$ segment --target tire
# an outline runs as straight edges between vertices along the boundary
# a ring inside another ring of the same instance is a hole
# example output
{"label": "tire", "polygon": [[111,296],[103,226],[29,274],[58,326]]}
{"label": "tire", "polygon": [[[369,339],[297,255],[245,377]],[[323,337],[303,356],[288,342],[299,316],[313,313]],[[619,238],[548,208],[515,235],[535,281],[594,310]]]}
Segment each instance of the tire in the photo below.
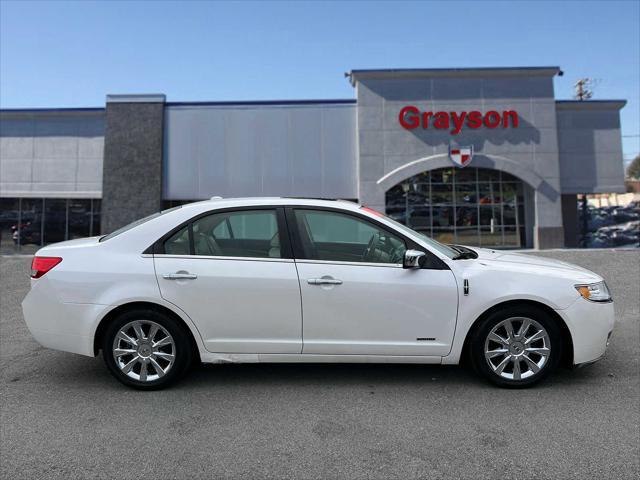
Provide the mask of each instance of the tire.
{"label": "tire", "polygon": [[[470,347],[471,359],[474,369],[492,383],[501,387],[512,388],[525,388],[540,382],[556,369],[562,357],[562,338],[560,329],[555,320],[542,309],[531,306],[524,305],[507,307],[491,314],[479,324],[472,337]],[[529,322],[524,333],[520,330]],[[512,332],[510,338],[508,330],[510,324]]]}
{"label": "tire", "polygon": [[189,333],[171,317],[160,312],[148,309],[139,309],[126,312],[114,319],[108,326],[103,336],[101,348],[106,365],[111,374],[124,385],[141,390],[159,390],[167,387],[184,377],[193,360],[193,352]]}

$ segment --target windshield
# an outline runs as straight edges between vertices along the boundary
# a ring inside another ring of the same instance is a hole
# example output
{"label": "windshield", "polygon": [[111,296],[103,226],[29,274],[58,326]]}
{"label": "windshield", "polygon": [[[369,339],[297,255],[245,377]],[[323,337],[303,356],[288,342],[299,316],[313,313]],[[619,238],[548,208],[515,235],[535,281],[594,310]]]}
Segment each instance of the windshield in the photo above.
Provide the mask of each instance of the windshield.
{"label": "windshield", "polygon": [[385,219],[390,222],[398,229],[405,233],[412,234],[419,237],[423,241],[431,247],[441,253],[452,259],[460,253],[446,245],[442,244],[431,238],[426,235],[416,231],[410,228],[405,225],[400,223],[385,215],[381,214]]}
{"label": "windshield", "polygon": [[99,243],[100,242],[106,241],[119,235],[131,229],[147,222],[166,213],[179,209],[182,206],[178,206],[172,208],[155,213],[126,225],[118,229],[113,232],[103,236],[99,239]]}

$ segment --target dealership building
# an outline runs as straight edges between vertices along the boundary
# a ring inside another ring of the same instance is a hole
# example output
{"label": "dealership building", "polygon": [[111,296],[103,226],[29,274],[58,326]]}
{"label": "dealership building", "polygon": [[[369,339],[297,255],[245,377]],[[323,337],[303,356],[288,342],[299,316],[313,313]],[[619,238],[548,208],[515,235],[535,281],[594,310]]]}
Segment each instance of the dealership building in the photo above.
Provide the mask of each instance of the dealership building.
{"label": "dealership building", "polygon": [[170,206],[211,197],[290,196],[351,199],[367,205],[444,242],[504,248],[546,248],[578,246],[578,194],[624,192],[620,116],[623,100],[556,101],[554,94],[554,76],[563,74],[558,67],[355,70],[346,75],[355,91],[354,99],[326,100],[230,102],[170,102],[161,94],[107,95],[104,108],[0,109],[0,246],[35,245],[109,232],[134,220]]}

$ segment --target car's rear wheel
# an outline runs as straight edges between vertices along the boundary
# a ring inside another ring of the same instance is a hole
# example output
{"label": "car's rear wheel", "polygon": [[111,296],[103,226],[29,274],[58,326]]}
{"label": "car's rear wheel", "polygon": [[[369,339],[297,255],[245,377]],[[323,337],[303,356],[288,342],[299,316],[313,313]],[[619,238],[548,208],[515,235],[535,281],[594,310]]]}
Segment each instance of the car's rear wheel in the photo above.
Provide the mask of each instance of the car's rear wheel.
{"label": "car's rear wheel", "polygon": [[133,388],[148,390],[165,388],[184,376],[192,360],[192,352],[188,334],[183,327],[170,317],[159,312],[144,309],[126,312],[113,320],[106,329],[102,344],[103,357],[110,372],[122,383]]}
{"label": "car's rear wheel", "polygon": [[544,310],[530,306],[513,306],[494,312],[484,319],[478,327],[471,342],[471,355],[473,364],[476,370],[494,384],[504,387],[519,388],[530,386],[538,382],[550,374],[557,366],[562,355],[561,331],[555,321]]}

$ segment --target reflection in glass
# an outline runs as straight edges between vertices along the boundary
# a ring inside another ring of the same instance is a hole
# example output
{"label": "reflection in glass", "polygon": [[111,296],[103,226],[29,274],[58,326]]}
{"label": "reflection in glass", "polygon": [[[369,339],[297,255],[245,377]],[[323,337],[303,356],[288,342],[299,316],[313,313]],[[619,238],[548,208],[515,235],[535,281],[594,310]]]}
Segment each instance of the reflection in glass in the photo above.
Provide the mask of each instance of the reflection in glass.
{"label": "reflection in glass", "polygon": [[434,205],[439,204],[453,204],[453,186],[450,184],[436,184],[432,183],[431,188],[431,200]]}
{"label": "reflection in glass", "polygon": [[484,204],[499,203],[500,195],[499,183],[478,183],[479,195],[479,202],[477,203]]}
{"label": "reflection in glass", "polygon": [[457,205],[474,203],[473,204],[477,203],[477,193],[476,184],[461,184],[463,185],[456,184],[455,189],[455,200]]}
{"label": "reflection in glass", "polygon": [[43,204],[44,200],[40,198],[24,198],[21,204],[21,220],[19,226],[19,234],[16,230],[14,238],[17,238],[19,245],[42,245],[42,222]]}
{"label": "reflection in glass", "polygon": [[451,206],[441,207],[443,206],[435,206],[432,208],[433,214],[433,227],[445,227],[454,225],[454,208]]}
{"label": "reflection in glass", "polygon": [[44,232],[44,244],[48,244],[52,243],[61,242],[66,239],[66,218],[67,214],[66,209],[67,203],[67,199],[45,199]]}
{"label": "reflection in glass", "polygon": [[451,183],[453,180],[454,172],[454,168],[442,168],[444,169],[431,170],[431,183]]}
{"label": "reflection in glass", "polygon": [[479,215],[481,225],[494,226],[501,224],[500,214],[500,210],[499,206],[489,205],[482,205],[479,207],[480,217]]}
{"label": "reflection in glass", "polygon": [[100,234],[100,200],[96,199],[20,198],[0,198],[0,253],[11,253],[18,250],[24,253],[34,253],[41,245]]}
{"label": "reflection in glass", "polygon": [[478,223],[478,210],[477,206],[462,206],[457,208],[456,217],[456,227],[463,227],[476,226]]}
{"label": "reflection in glass", "polygon": [[513,227],[504,227],[504,246],[519,247],[521,244],[521,235],[523,234],[519,228]]}
{"label": "reflection in glass", "polygon": [[483,246],[493,247],[494,246],[502,246],[502,228],[480,227],[480,245]]}
{"label": "reflection in glass", "polygon": [[478,182],[495,181],[500,181],[500,171],[487,169],[478,169]]}
{"label": "reflection in glass", "polygon": [[473,228],[456,228],[456,243],[464,245],[479,245],[479,238],[477,226]]}
{"label": "reflection in glass", "polygon": [[455,242],[453,229],[449,229],[433,228],[432,238],[443,244],[451,244]]}
{"label": "reflection in glass", "polygon": [[18,237],[16,232],[19,221],[20,200],[16,198],[0,198],[0,251],[4,253],[12,253],[17,247],[17,243]]}
{"label": "reflection in glass", "polygon": [[91,234],[92,236],[96,236],[101,234],[101,227],[100,223],[101,213],[101,200],[95,198],[92,202],[92,211]]}
{"label": "reflection in glass", "polygon": [[428,206],[415,206],[410,208],[409,226],[413,228],[421,228],[419,229],[431,228],[431,208]]}
{"label": "reflection in glass", "polygon": [[457,183],[455,184],[470,183],[474,184],[477,183],[477,169],[470,168],[468,169],[461,169],[456,171],[455,181]]}
{"label": "reflection in glass", "polygon": [[516,209],[512,206],[508,205],[504,205],[503,208],[503,224],[506,225],[516,225],[517,221],[516,216]]}
{"label": "reflection in glass", "polygon": [[70,199],[68,207],[68,238],[71,239],[86,237],[91,236],[91,200],[83,199]]}

